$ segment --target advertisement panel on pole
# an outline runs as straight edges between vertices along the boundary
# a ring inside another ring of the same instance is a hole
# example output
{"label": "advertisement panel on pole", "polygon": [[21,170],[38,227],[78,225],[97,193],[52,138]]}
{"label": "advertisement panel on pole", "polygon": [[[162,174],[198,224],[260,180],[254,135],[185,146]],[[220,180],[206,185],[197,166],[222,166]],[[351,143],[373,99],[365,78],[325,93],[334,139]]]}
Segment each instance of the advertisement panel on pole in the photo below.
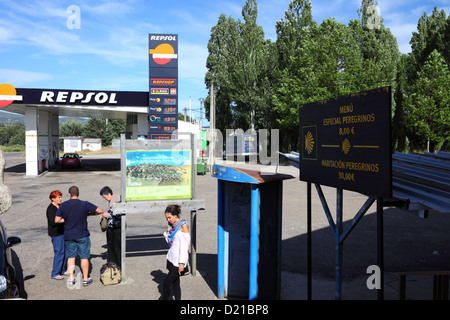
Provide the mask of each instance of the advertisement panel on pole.
{"label": "advertisement panel on pole", "polygon": [[178,34],[149,34],[149,139],[171,139],[174,131],[178,129]]}
{"label": "advertisement panel on pole", "polygon": [[126,152],[126,201],[143,200],[172,199],[187,199],[191,198],[191,172],[192,168],[191,159],[191,150],[130,150]]}

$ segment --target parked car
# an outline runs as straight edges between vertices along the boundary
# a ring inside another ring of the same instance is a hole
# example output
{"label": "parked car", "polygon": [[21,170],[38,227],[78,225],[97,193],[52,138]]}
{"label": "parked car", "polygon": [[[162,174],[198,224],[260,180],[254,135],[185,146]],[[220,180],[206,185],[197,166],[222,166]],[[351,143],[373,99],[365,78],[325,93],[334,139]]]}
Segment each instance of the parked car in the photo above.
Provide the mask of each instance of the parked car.
{"label": "parked car", "polygon": [[0,287],[0,298],[20,298],[21,296],[19,281],[12,259],[11,247],[20,243],[21,239],[17,237],[7,237],[6,230],[0,219]]}
{"label": "parked car", "polygon": [[61,158],[61,168],[67,168],[71,167],[80,168],[81,166],[81,160],[82,156],[78,155],[78,153],[65,153]]}

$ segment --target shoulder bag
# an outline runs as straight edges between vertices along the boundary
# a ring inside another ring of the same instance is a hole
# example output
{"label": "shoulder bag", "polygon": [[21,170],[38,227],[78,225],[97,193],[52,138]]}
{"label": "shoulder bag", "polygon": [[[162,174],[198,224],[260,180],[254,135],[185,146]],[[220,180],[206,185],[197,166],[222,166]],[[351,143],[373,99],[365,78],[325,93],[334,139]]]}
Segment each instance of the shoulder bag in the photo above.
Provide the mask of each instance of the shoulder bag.
{"label": "shoulder bag", "polygon": [[68,216],[66,216],[68,217],[64,219],[64,223],[67,223],[67,221],[70,216],[76,207],[80,202],[80,201],[79,199],[75,205],[73,205],[73,206],[69,212]]}

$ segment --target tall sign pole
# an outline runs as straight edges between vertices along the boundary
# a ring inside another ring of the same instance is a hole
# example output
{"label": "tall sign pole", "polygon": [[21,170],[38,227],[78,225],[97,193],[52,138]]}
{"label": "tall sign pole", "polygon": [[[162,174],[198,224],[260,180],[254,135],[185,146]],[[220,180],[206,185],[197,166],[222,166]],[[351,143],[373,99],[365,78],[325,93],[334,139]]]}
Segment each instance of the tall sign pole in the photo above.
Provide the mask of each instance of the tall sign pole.
{"label": "tall sign pole", "polygon": [[149,34],[149,108],[148,112],[149,118],[149,139],[171,139],[174,131],[178,129],[178,34]]}
{"label": "tall sign pole", "polygon": [[215,140],[216,137],[215,132],[215,105],[214,92],[214,88],[213,81],[211,81],[210,86],[210,138],[211,139],[209,155],[210,159],[210,168],[211,172],[214,164]]}

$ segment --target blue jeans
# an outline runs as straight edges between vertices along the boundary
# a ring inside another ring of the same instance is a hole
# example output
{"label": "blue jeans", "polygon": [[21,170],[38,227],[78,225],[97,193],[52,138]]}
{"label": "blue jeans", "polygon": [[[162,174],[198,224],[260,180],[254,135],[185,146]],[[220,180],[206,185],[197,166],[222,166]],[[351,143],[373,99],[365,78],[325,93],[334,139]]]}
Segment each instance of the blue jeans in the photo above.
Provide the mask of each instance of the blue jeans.
{"label": "blue jeans", "polygon": [[60,235],[62,236],[55,236],[51,237],[53,246],[54,253],[53,268],[51,274],[52,278],[53,277],[64,274],[66,271],[65,245],[64,242],[64,235]]}

